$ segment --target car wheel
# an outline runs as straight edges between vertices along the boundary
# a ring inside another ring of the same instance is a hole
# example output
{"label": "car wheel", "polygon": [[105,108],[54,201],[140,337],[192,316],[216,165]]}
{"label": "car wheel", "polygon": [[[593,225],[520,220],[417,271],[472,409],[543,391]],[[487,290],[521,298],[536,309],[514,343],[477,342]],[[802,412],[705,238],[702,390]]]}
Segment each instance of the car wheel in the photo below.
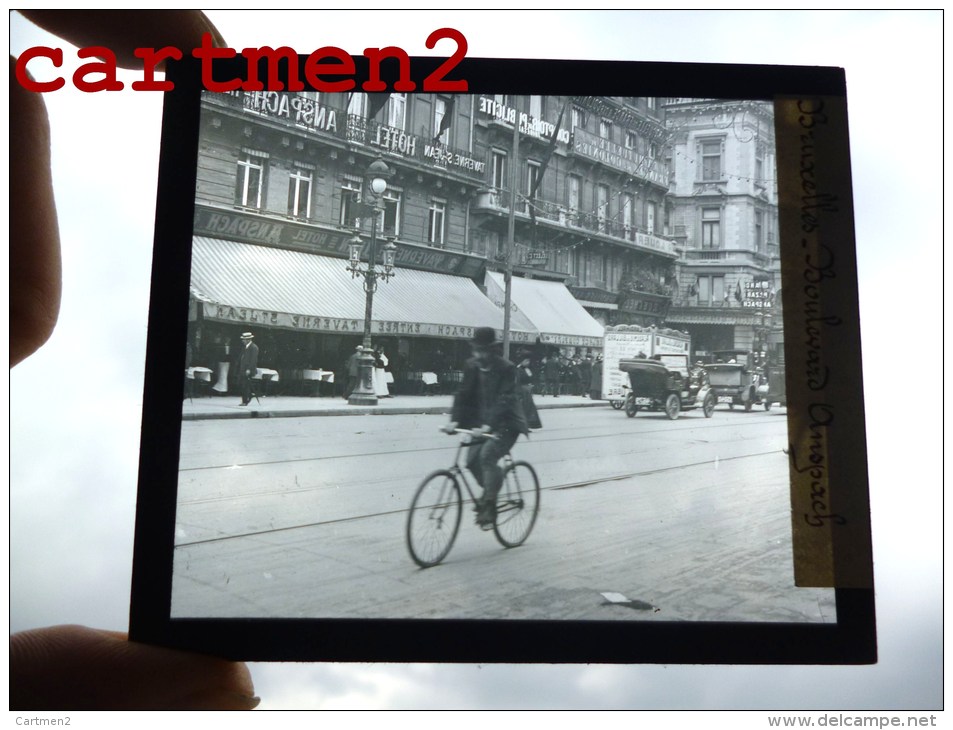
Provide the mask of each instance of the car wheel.
{"label": "car wheel", "polygon": [[680,403],[679,396],[674,393],[670,393],[667,397],[665,403],[665,413],[670,420],[674,420],[678,418],[680,407]]}
{"label": "car wheel", "polygon": [[715,408],[715,398],[710,392],[704,399],[702,407],[704,416],[707,418],[711,417]]}
{"label": "car wheel", "polygon": [[613,409],[618,410],[622,408],[625,401],[621,400],[613,400],[609,402],[611,403],[610,404]]}
{"label": "car wheel", "polygon": [[638,406],[635,401],[635,397],[631,397],[625,400],[625,412],[627,417],[631,418],[635,416],[638,411]]}

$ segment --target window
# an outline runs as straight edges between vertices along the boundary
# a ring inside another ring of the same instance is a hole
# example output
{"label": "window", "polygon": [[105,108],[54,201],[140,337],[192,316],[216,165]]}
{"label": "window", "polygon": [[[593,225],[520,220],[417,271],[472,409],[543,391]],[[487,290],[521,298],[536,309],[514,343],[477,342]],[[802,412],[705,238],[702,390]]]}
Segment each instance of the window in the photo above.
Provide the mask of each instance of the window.
{"label": "window", "polygon": [[625,137],[625,147],[629,149],[636,149],[638,142],[638,137],[636,133],[627,130]]}
{"label": "window", "polygon": [[492,152],[492,184],[495,189],[502,190],[506,188],[506,153],[494,149]]}
{"label": "window", "polygon": [[498,94],[493,97],[495,103],[500,105],[507,106],[508,104],[508,95],[500,95]]}
{"label": "window", "polygon": [[296,167],[290,174],[288,205],[288,213],[294,217],[311,218],[311,195],[312,175],[311,171]]}
{"label": "window", "polygon": [[598,230],[602,232],[607,232],[609,200],[609,189],[607,185],[601,184],[596,185],[596,211],[598,222]]}
{"label": "window", "polygon": [[401,130],[405,129],[406,112],[407,102],[407,94],[391,93],[388,103],[388,120],[387,125]]}
{"label": "window", "polygon": [[365,115],[366,107],[366,94],[362,93],[351,93],[348,100],[347,114],[363,117]]}
{"label": "window", "polygon": [[646,98],[647,106],[649,109],[654,110],[657,108],[657,98],[653,97]]}
{"label": "window", "polygon": [[583,111],[576,107],[571,107],[571,127],[574,131],[575,128],[584,128],[585,124]]}
{"label": "window", "polygon": [[765,245],[764,232],[764,213],[760,210],[755,210],[755,236],[754,240],[755,250],[759,252],[764,252]]}
{"label": "window", "polygon": [[347,179],[342,185],[341,192],[341,205],[339,222],[341,226],[352,227],[356,225],[355,221],[357,217],[354,212],[353,208],[353,204],[359,202],[361,197],[361,184],[359,181]]}
{"label": "window", "polygon": [[703,208],[701,211],[701,248],[710,249],[720,248],[721,241],[720,224],[720,208]]}
{"label": "window", "polygon": [[702,164],[701,167],[703,181],[713,181],[722,179],[722,144],[720,140],[703,141],[700,146]]}
{"label": "window", "polygon": [[542,117],[542,97],[538,95],[531,95],[529,98],[529,114],[533,119],[540,120]]}
{"label": "window", "polygon": [[449,128],[445,129],[438,135],[438,133],[441,128],[441,124],[448,111],[448,104],[446,100],[440,97],[435,97],[434,106],[434,116],[433,131],[434,137],[439,143],[444,145],[448,144],[449,138]]}
{"label": "window", "polygon": [[764,175],[764,149],[759,145],[755,153],[755,158],[754,181],[757,186],[765,186]]}
{"label": "window", "polygon": [[539,179],[540,171],[540,164],[533,161],[527,161],[526,194],[528,198],[532,194]]}
{"label": "window", "polygon": [[442,247],[444,243],[445,222],[446,214],[446,201],[438,199],[433,199],[430,205],[428,223],[428,242],[435,246]]}
{"label": "window", "polygon": [[697,304],[702,306],[721,305],[724,300],[724,276],[699,276],[695,285],[697,289]]}
{"label": "window", "polygon": [[646,218],[646,229],[649,234],[654,234],[655,230],[655,224],[657,209],[656,203],[652,201],[647,201],[645,210]]}
{"label": "window", "polygon": [[622,195],[621,201],[622,209],[622,220],[624,228],[624,236],[630,240],[634,240],[636,231],[634,198],[632,194],[627,193]]}
{"label": "window", "polygon": [[600,122],[600,136],[605,139],[611,139],[612,129],[612,121],[603,118]]}
{"label": "window", "polygon": [[245,153],[238,161],[238,170],[236,190],[236,204],[241,206],[260,209],[262,205],[262,194],[265,162],[264,158]]}
{"label": "window", "polygon": [[581,207],[581,177],[571,174],[568,178],[567,205],[571,214],[575,214]]}
{"label": "window", "polygon": [[381,232],[396,236],[400,236],[400,214],[401,192],[390,188],[385,191],[382,201],[383,209],[379,210],[378,217],[378,227]]}
{"label": "window", "polygon": [[658,148],[657,143],[653,142],[648,145],[648,154],[649,158],[653,160],[657,158],[658,152]]}

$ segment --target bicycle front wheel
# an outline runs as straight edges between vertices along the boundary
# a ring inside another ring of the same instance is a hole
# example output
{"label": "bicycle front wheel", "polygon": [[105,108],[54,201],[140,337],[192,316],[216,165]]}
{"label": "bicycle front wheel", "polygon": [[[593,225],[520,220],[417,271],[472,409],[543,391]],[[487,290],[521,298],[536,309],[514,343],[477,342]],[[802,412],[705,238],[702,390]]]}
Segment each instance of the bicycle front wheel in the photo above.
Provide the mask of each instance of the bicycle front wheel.
{"label": "bicycle front wheel", "polygon": [[411,557],[417,565],[424,568],[433,566],[441,562],[450,551],[458,531],[462,512],[462,499],[459,485],[453,473],[446,469],[431,474],[422,482],[413,499],[408,516],[406,531],[407,544]]}
{"label": "bicycle front wheel", "polygon": [[497,512],[494,530],[497,539],[504,546],[509,548],[521,545],[528,537],[534,525],[539,508],[540,494],[539,482],[535,471],[529,463],[522,461],[515,461],[505,467],[502,487],[497,497]]}

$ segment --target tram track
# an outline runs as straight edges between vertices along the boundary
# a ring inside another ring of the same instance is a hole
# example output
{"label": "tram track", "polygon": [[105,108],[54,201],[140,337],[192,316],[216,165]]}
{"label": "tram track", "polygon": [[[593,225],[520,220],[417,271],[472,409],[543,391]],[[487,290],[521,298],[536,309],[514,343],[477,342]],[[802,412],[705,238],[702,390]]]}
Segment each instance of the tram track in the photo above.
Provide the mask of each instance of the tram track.
{"label": "tram track", "polygon": [[[185,467],[179,469],[179,473],[265,466],[271,466],[300,463],[383,457],[408,453],[407,449],[395,448],[394,449],[354,452],[343,454],[332,454],[321,456],[311,456],[274,460],[265,460],[228,464],[219,464]],[[552,436],[557,430],[553,429],[534,432],[530,443],[535,445],[562,442],[568,442],[617,437],[629,435],[650,435],[676,432],[686,429],[677,427],[647,429],[629,433],[621,433],[617,430],[604,433],[579,433],[577,429],[558,429],[558,431],[569,431],[577,435],[567,436]],[[727,428],[731,427],[763,425],[768,420],[764,417],[749,417],[731,423],[705,424],[706,428]],[[456,450],[457,444],[452,444],[413,449],[413,453],[427,453]],[[677,421],[670,423],[681,423]]]}
{"label": "tram track", "polygon": [[[255,537],[310,528],[375,519],[407,513],[409,508],[394,509],[374,513],[344,517],[299,524],[218,536],[176,544],[175,549],[215,543],[231,540]],[[580,481],[539,487],[542,492],[577,489],[634,478],[651,476],[661,473],[686,469],[711,464],[710,458],[700,461],[664,466],[651,469],[597,477]],[[779,449],[720,458],[719,462],[728,462],[774,455],[781,453]]]}

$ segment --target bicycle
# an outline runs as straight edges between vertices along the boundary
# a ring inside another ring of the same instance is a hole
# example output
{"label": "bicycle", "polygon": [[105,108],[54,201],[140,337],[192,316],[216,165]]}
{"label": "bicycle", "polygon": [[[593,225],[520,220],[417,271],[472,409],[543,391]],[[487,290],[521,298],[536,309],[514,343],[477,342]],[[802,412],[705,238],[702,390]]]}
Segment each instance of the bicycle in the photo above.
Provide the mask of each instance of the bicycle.
{"label": "bicycle", "polygon": [[[412,501],[406,526],[406,540],[411,557],[418,566],[423,568],[435,566],[447,556],[457,536],[462,515],[464,502],[460,484],[464,486],[471,502],[478,507],[479,501],[466,478],[460,459],[463,449],[481,438],[496,438],[491,434],[456,428],[455,433],[463,434],[452,467],[435,471],[426,477],[418,488]],[[506,548],[516,547],[524,543],[533,528],[539,509],[540,491],[538,478],[534,469],[528,462],[515,460],[508,452],[504,457],[503,482],[496,499],[496,517],[492,526],[496,539]]]}

